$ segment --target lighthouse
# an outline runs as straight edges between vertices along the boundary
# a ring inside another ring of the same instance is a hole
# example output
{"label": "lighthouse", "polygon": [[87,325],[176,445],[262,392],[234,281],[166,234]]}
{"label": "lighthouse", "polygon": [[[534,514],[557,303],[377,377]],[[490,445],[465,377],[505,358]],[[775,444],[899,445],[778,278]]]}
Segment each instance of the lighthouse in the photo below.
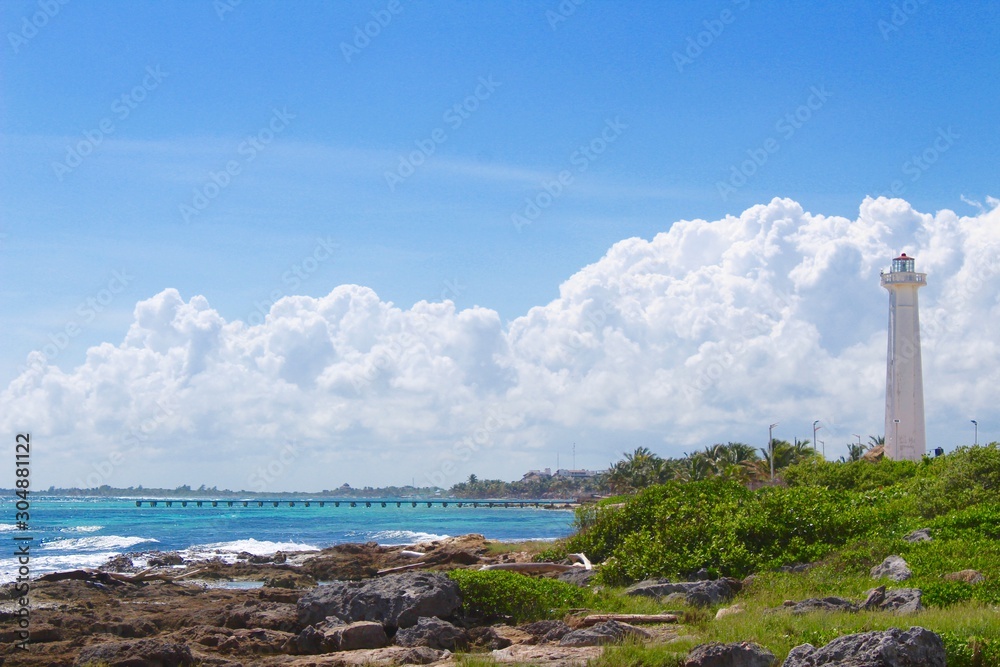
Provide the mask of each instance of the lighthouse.
{"label": "lighthouse", "polygon": [[881,273],[881,285],[889,291],[889,313],[885,413],[885,455],[891,459],[919,461],[926,452],[926,448],[918,303],[918,289],[926,285],[926,274],[915,272],[915,260],[904,253],[892,261],[891,271]]}

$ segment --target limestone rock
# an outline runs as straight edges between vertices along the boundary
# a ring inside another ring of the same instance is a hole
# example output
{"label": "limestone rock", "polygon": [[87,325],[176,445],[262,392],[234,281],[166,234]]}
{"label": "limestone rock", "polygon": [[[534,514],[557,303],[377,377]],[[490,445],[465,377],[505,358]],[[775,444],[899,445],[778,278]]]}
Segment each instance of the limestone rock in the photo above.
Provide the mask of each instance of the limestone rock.
{"label": "limestone rock", "polygon": [[674,594],[683,594],[685,603],[697,606],[709,606],[725,602],[733,598],[742,589],[742,581],[729,578],[722,578],[714,581],[680,582],[672,583],[665,579],[653,579],[640,582],[632,586],[625,591],[627,595],[661,598]]}
{"label": "limestone rock", "polygon": [[979,583],[985,580],[985,577],[978,571],[970,569],[968,569],[943,575],[944,579],[950,581],[958,581],[973,584]]}
{"label": "limestone rock", "polygon": [[182,644],[148,639],[122,642],[108,642],[87,647],[81,650],[74,665],[80,666],[90,663],[105,663],[110,667],[185,667],[194,663],[190,648]]}
{"label": "limestone rock", "polygon": [[767,649],[753,642],[729,643],[728,644],[716,643],[704,644],[697,646],[689,653],[685,662],[685,667],[772,667],[776,661],[775,655]]}
{"label": "limestone rock", "polygon": [[591,579],[596,575],[596,570],[587,570],[580,568],[564,572],[558,575],[557,579],[581,587],[588,587]]}
{"label": "limestone rock", "polygon": [[578,647],[583,646],[596,646],[620,642],[629,637],[644,638],[649,638],[650,634],[644,630],[628,624],[612,620],[589,627],[572,631],[563,636],[559,642],[560,646]]}
{"label": "limestone rock", "polygon": [[448,622],[435,617],[421,617],[414,626],[399,630],[395,637],[395,644],[408,647],[425,646],[436,649],[454,650],[466,646],[468,642],[468,635],[466,631]]}
{"label": "limestone rock", "polygon": [[867,591],[865,600],[859,605],[859,609],[865,611],[878,609],[884,603],[886,588],[884,585],[869,590]]}
{"label": "limestone rock", "polygon": [[299,621],[303,624],[315,624],[332,615],[346,622],[365,620],[380,622],[390,628],[405,628],[415,625],[420,617],[433,617],[445,618],[453,616],[459,608],[461,603],[457,584],[446,576],[438,573],[419,572],[391,575],[377,579],[362,581],[337,581],[317,587],[300,598],[297,606]]}
{"label": "limestone rock", "polygon": [[160,566],[170,566],[183,564],[184,560],[182,556],[176,552],[153,552],[147,560],[147,564],[149,567]]}
{"label": "limestone rock", "polygon": [[903,558],[897,555],[890,555],[880,564],[872,568],[870,572],[870,576],[875,579],[886,577],[894,581],[903,581],[912,577],[912,572]]}
{"label": "limestone rock", "polygon": [[893,611],[898,614],[913,613],[923,610],[921,602],[922,590],[913,588],[899,588],[886,591],[885,598],[879,605],[879,609],[885,611]]}
{"label": "limestone rock", "polygon": [[902,538],[906,541],[911,543],[932,541],[929,528],[921,528],[913,531]]}
{"label": "limestone rock", "polygon": [[389,640],[381,623],[369,621],[358,621],[347,625],[332,627],[324,632],[322,645],[325,650],[324,652],[382,648],[389,644]]}
{"label": "limestone rock", "polygon": [[821,648],[816,648],[809,644],[794,647],[781,667],[945,667],[945,651],[941,637],[921,627],[913,627],[905,631],[895,628],[887,630],[850,635],[837,638]]}
{"label": "limestone rock", "polygon": [[817,611],[846,611],[850,612],[857,611],[857,607],[849,600],[838,597],[831,596],[823,598],[813,598],[804,600],[791,607],[792,614],[802,614]]}
{"label": "limestone rock", "polygon": [[467,631],[468,643],[469,647],[475,649],[483,649],[491,651],[503,649],[511,646],[513,642],[509,639],[500,635],[493,627],[486,626],[473,628]]}
{"label": "limestone rock", "polygon": [[573,630],[564,621],[554,620],[543,620],[521,626],[518,629],[528,633],[536,640],[532,643],[551,642],[558,642],[564,636]]}
{"label": "limestone rock", "polygon": [[719,620],[726,617],[740,614],[746,611],[741,603],[738,603],[730,607],[724,607],[719,609],[716,614],[715,619]]}

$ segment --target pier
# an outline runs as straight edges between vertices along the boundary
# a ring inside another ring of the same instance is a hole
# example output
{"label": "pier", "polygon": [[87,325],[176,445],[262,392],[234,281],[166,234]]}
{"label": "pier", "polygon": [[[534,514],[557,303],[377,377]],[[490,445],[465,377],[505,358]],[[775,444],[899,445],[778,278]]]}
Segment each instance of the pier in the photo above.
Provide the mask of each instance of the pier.
{"label": "pier", "polygon": [[134,504],[138,508],[176,507],[189,508],[247,508],[312,507],[355,508],[360,507],[369,508],[406,507],[415,508],[419,506],[447,508],[451,506],[459,508],[488,509],[574,509],[580,505],[576,500],[477,500],[433,499],[429,500],[397,499],[297,499],[271,500],[259,499],[219,500],[169,499],[137,499]]}

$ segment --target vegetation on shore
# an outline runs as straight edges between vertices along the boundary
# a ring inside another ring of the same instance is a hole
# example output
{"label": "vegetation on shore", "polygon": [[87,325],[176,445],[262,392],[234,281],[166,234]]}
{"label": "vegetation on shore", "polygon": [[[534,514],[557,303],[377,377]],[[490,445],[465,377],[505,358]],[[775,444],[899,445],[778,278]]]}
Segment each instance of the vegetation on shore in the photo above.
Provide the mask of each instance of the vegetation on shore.
{"label": "vegetation on shore", "polygon": [[[657,602],[624,596],[622,586],[653,576],[684,580],[703,567],[714,576],[752,577],[737,598],[744,612],[715,620],[715,610],[672,604],[683,612],[683,637],[677,642],[652,646],[626,645],[606,649],[594,666],[647,665],[680,665],[690,647],[708,641],[756,641],[783,659],[793,646],[808,642],[820,646],[844,634],[918,625],[938,633],[944,641],[950,667],[1000,665],[1000,445],[993,443],[980,447],[962,447],[945,456],[916,462],[882,460],[827,462],[806,454],[780,467],[777,483],[761,486],[762,459],[726,460],[733,452],[724,453],[720,462],[704,467],[660,461],[643,450],[626,457],[619,468],[622,488],[635,490],[577,510],[576,534],[536,555],[540,561],[582,551],[601,566],[596,577],[602,588],[574,593],[553,581],[537,591],[500,571],[457,574],[468,604],[512,618],[562,617],[570,607],[582,606],[598,611],[636,613],[664,611]],[[781,610],[784,601],[833,596],[859,601],[878,584],[921,589],[925,610],[912,616],[881,612],[819,612],[797,615]],[[903,583],[871,579],[870,570],[890,555],[903,556],[914,576]],[[984,580],[973,584],[945,575],[975,569]],[[932,541],[909,541],[903,538],[920,528],[928,528]],[[800,571],[781,571],[782,565],[809,564]],[[507,603],[503,596],[510,586],[516,592]],[[468,664],[490,664],[477,658]]]}

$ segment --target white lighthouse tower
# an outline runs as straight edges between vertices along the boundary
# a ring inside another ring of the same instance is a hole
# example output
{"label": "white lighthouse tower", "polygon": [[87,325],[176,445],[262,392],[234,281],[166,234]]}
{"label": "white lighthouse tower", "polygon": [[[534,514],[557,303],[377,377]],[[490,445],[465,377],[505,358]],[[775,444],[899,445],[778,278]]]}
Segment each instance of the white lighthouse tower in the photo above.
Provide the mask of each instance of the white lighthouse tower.
{"label": "white lighthouse tower", "polygon": [[918,289],[926,285],[926,274],[915,272],[914,259],[903,253],[892,261],[891,272],[881,274],[881,285],[889,291],[889,310],[885,421],[885,455],[891,459],[919,461],[926,452],[926,448],[918,303]]}

